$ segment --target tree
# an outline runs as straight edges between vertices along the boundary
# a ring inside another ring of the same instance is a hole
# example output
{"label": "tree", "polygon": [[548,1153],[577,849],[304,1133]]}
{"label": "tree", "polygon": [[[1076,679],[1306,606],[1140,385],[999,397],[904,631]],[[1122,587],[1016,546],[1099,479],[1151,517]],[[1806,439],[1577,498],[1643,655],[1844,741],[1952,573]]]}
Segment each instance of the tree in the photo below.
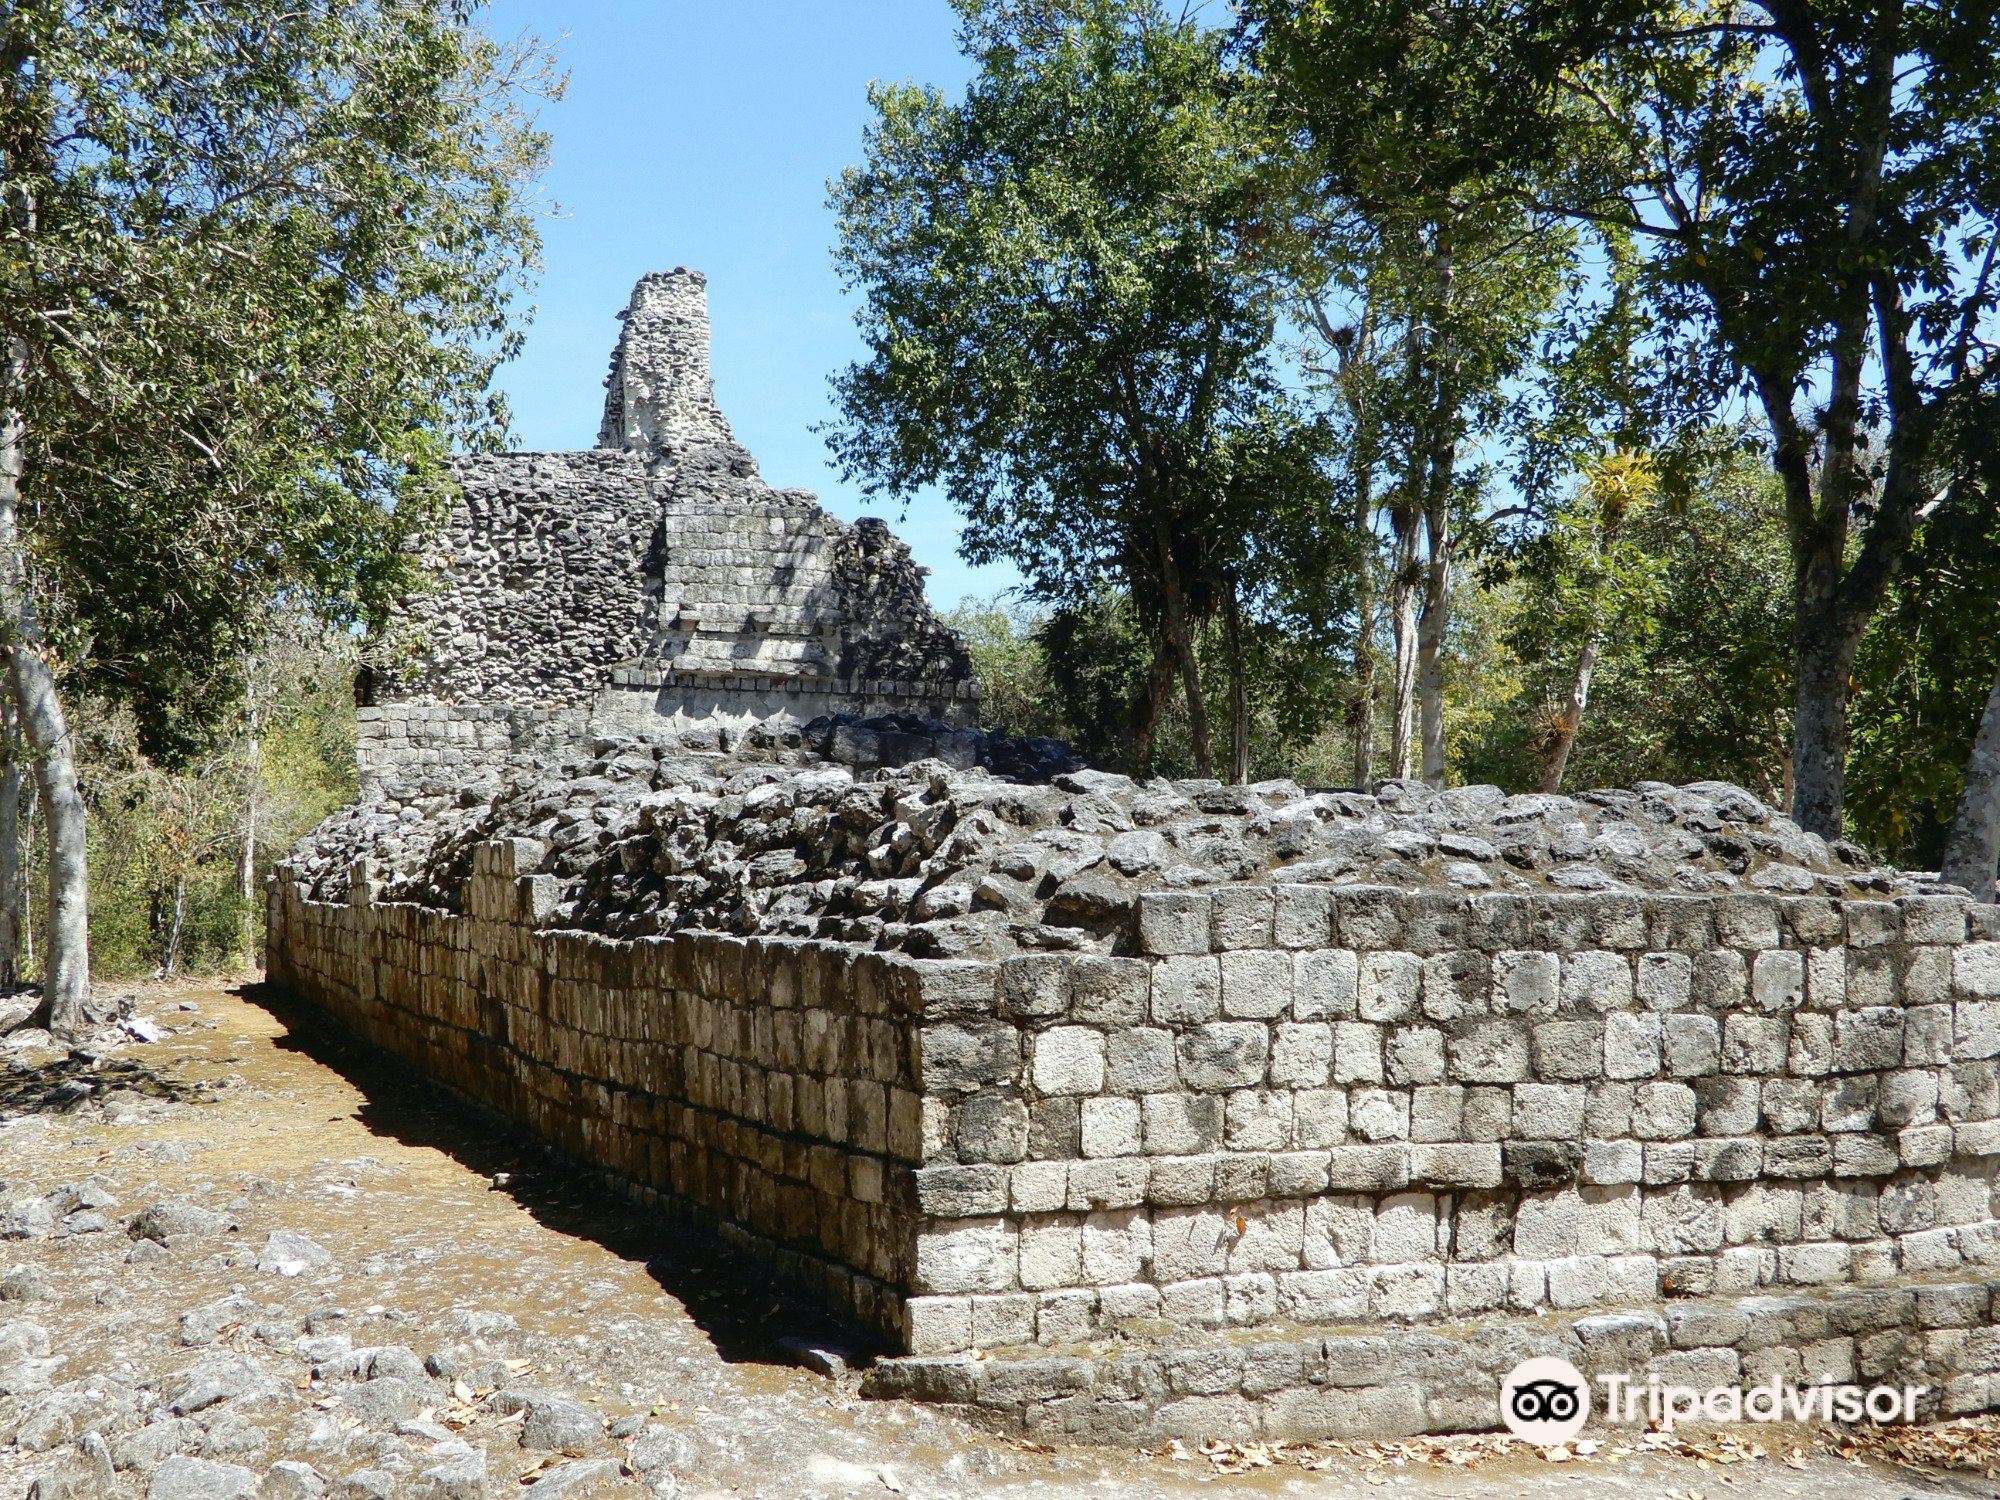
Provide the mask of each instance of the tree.
{"label": "tree", "polygon": [[1538,790],[1557,792],[1590,699],[1591,689],[1607,635],[1638,633],[1656,600],[1658,560],[1633,538],[1634,524],[1655,501],[1658,483],[1655,467],[1644,454],[1612,453],[1590,467],[1568,502],[1557,510],[1534,550],[1534,564],[1528,573],[1539,586],[1537,616],[1555,653],[1567,659],[1571,642],[1575,643],[1574,662],[1560,699],[1546,717],[1541,747],[1543,761]]}
{"label": "tree", "polygon": [[486,391],[490,368],[512,348],[508,301],[536,255],[528,189],[544,152],[527,110],[551,84],[535,51],[503,52],[472,25],[473,0],[319,0],[275,9],[256,0],[90,6],[71,0],[0,0],[0,150],[7,193],[0,275],[0,635],[47,826],[49,882],[46,1003],[59,1030],[78,1026],[88,985],[86,837],[64,698],[85,691],[132,710],[143,747],[166,762],[196,754],[240,689],[239,665],[274,600],[308,601],[329,620],[365,617],[414,577],[401,545],[438,493],[452,439],[491,432],[504,415]]}
{"label": "tree", "polygon": [[[1328,289],[1348,305],[1349,319],[1338,327],[1315,294],[1313,324],[1325,340],[1375,352],[1369,437],[1353,450],[1372,472],[1358,487],[1381,500],[1390,522],[1388,592],[1396,656],[1391,752],[1393,774],[1410,775],[1414,737],[1422,777],[1442,786],[1446,766],[1445,665],[1452,577],[1462,536],[1477,509],[1480,485],[1470,460],[1502,422],[1508,385],[1522,375],[1559,300],[1576,275],[1577,234],[1491,170],[1493,153],[1478,113],[1456,95],[1479,76],[1478,29],[1460,24],[1458,8],[1423,10],[1371,0],[1266,1],[1245,8],[1276,129],[1301,143],[1293,233],[1316,251]],[[1424,98],[1413,107],[1405,79],[1424,79]]]}
{"label": "tree", "polygon": [[[1449,109],[1525,199],[1630,237],[1642,252],[1661,374],[1703,422],[1744,391],[1762,410],[1783,495],[1794,595],[1795,815],[1807,829],[1832,837],[1842,830],[1851,674],[1864,632],[1925,519],[1938,502],[1939,442],[2000,378],[1992,357],[2000,200],[2000,9],[1891,0],[1563,0],[1533,7],[1488,3],[1411,11],[1407,29],[1477,40],[1463,52],[1470,76],[1435,77],[1408,46],[1378,51],[1389,94],[1417,117]],[[1290,24],[1312,26],[1330,10],[1327,0],[1280,4]]]}
{"label": "tree", "polygon": [[1210,715],[1195,646],[1203,625],[1337,589],[1345,528],[1328,525],[1321,426],[1293,411],[1270,360],[1279,286],[1275,266],[1257,253],[1260,127],[1225,56],[1225,38],[1148,0],[959,0],[962,45],[978,71],[962,102],[918,87],[877,87],[865,161],[833,184],[843,279],[863,296],[859,320],[870,355],[834,380],[842,417],[829,440],[845,471],[872,491],[904,495],[936,481],[966,519],[963,548],[970,559],[1012,558],[1038,599],[1063,608],[1087,605],[1108,585],[1127,597],[1148,642],[1150,662],[1129,714],[1133,763],[1146,764],[1170,694],[1179,683],[1199,770],[1212,767]]}
{"label": "tree", "polygon": [[1781,499],[1756,435],[1724,428],[1671,458],[1657,457],[1656,495],[1620,521],[1608,570],[1599,563],[1600,519],[1588,489],[1573,491],[1551,517],[1531,517],[1483,562],[1491,634],[1500,637],[1509,665],[1489,669],[1502,701],[1483,683],[1476,708],[1486,728],[1467,742],[1461,773],[1524,788],[1546,780],[1555,722],[1576,684],[1580,642],[1594,634],[1597,646],[1587,706],[1565,760],[1566,780],[1581,786],[1717,778],[1739,782],[1781,807],[1789,796],[1791,593]]}

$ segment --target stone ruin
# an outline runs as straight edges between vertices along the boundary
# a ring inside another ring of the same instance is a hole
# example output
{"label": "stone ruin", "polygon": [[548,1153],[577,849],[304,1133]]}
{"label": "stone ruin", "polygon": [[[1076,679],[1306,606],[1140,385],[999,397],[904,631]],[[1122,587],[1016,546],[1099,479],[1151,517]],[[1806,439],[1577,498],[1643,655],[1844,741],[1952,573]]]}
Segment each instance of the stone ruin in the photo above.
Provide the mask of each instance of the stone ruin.
{"label": "stone ruin", "polygon": [[423,557],[435,584],[412,598],[368,654],[360,685],[359,764],[365,785],[435,769],[451,776],[610,733],[634,737],[693,730],[725,735],[755,724],[799,724],[840,711],[955,726],[976,722],[975,686],[964,645],[931,614],[908,549],[877,519],[844,526],[803,490],[773,490],[760,479],[755,459],[736,442],[711,390],[705,278],[680,268],[641,279],[622,318],[597,448],[580,452],[471,455],[456,462],[458,497]]}
{"label": "stone ruin", "polygon": [[[507,696],[507,740],[438,736],[422,760],[379,759],[362,801],[328,820],[278,871],[270,892],[270,975],[367,1039],[579,1161],[636,1202],[706,1232],[861,1323],[880,1343],[863,1390],[944,1402],[1037,1441],[1377,1437],[1498,1425],[1497,1383],[1523,1357],[1560,1354],[1585,1372],[1688,1385],[1922,1385],[1927,1416],[2000,1404],[2000,910],[1807,833],[1741,789],[1715,782],[1546,796],[1388,781],[1369,792],[1125,778],[943,720],[768,715],[701,676],[629,690],[551,637],[509,658],[456,679],[440,645],[418,676],[447,708]],[[606,429],[639,434],[671,497],[719,480],[685,456],[720,420],[688,362],[623,360]],[[555,681],[591,689],[538,721],[514,700]],[[474,590],[558,586],[493,563]],[[662,568],[623,599],[663,619]],[[679,511],[661,505],[644,524],[673,556]],[[841,533],[800,508],[793,515],[837,555]],[[486,612],[434,597],[427,620]],[[619,693],[651,706],[634,727]]]}

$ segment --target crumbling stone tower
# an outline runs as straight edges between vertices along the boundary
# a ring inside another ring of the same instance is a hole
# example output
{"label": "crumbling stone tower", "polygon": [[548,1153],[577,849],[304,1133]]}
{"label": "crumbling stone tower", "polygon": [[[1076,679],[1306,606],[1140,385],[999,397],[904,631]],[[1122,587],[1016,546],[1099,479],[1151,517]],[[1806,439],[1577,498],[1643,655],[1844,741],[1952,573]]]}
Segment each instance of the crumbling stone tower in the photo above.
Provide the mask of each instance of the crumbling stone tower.
{"label": "crumbling stone tower", "polygon": [[410,601],[370,650],[362,679],[358,753],[365,791],[394,776],[473,773],[515,754],[551,754],[600,733],[641,736],[708,728],[727,733],[754,723],[800,723],[827,712],[906,713],[955,725],[976,722],[976,691],[964,645],[932,615],[909,550],[876,519],[842,524],[803,490],[774,490],[760,479],[755,458],[736,441],[712,393],[705,280],[698,271],[648,274],[634,289],[612,364],[598,446],[594,450],[467,456],[456,465],[460,494],[424,555],[436,584]]}

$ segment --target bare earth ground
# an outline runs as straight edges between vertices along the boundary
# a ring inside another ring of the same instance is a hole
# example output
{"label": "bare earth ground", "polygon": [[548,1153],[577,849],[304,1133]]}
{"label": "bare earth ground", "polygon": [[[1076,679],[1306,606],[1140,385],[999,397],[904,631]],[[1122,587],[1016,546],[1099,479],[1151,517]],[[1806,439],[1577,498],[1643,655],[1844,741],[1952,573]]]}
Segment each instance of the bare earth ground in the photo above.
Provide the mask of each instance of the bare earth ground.
{"label": "bare earth ground", "polygon": [[[193,988],[144,991],[138,1008],[166,1033],[156,1042],[99,1042],[73,1055],[0,1044],[0,1410],[0,1500],[108,1494],[178,1500],[239,1496],[540,1496],[1187,1496],[1881,1497],[2000,1494],[1981,1470],[2000,1461],[2000,1423],[1901,1433],[1905,1453],[1959,1455],[1958,1469],[1880,1463],[1880,1442],[1809,1430],[1750,1429],[1678,1442],[1612,1437],[1551,1458],[1488,1438],[1390,1445],[1123,1452],[1034,1450],[985,1435],[934,1409],[856,1399],[851,1382],[803,1370],[777,1341],[826,1337],[810,1317],[483,1123],[408,1074],[360,1054],[266,992]],[[292,1275],[257,1267],[274,1230],[304,1234],[332,1258]],[[222,1216],[154,1215],[162,1239],[137,1239],[127,1221],[166,1200]]]}

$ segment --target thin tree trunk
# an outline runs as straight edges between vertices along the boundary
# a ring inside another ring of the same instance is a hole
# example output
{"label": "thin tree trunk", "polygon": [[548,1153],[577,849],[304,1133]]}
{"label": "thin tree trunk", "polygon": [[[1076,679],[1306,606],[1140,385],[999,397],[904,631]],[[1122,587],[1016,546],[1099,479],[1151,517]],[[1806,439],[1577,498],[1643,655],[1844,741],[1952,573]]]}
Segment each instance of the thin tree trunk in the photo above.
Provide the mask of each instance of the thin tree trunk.
{"label": "thin tree trunk", "polygon": [[1376,671],[1375,608],[1373,593],[1374,558],[1364,551],[1360,563],[1357,631],[1354,653],[1354,699],[1350,716],[1350,726],[1354,741],[1354,783],[1364,791],[1371,786],[1374,778],[1375,682]]}
{"label": "thin tree trunk", "polygon": [[162,963],[162,979],[172,979],[177,971],[185,924],[187,879],[184,873],[176,875],[173,887],[171,910]]}
{"label": "thin tree trunk", "polygon": [[1233,579],[1226,584],[1225,598],[1231,725],[1229,782],[1239,785],[1246,783],[1249,775],[1249,714],[1243,649],[1240,602]]}
{"label": "thin tree trunk", "polygon": [[1162,587],[1163,619],[1167,641],[1180,668],[1190,721],[1190,732],[1198,776],[1212,777],[1214,764],[1205,704],[1180,575],[1162,525],[1156,535]]}
{"label": "thin tree trunk", "polygon": [[[21,916],[18,930],[22,948],[22,974],[32,972],[36,965],[33,869],[37,802],[37,788],[32,778],[25,778],[22,815],[20,820],[21,838],[20,866],[23,878],[20,888]],[[5,693],[4,683],[0,683],[0,695]]]}
{"label": "thin tree trunk", "polygon": [[1391,511],[1392,537],[1390,596],[1394,654],[1391,715],[1390,776],[1407,779],[1413,774],[1416,732],[1417,638],[1416,571],[1417,518],[1406,499]]}
{"label": "thin tree trunk", "polygon": [[1830,588],[1822,591],[1808,584],[1801,587],[1794,648],[1795,693],[1793,817],[1804,830],[1832,839],[1843,834],[1844,775],[1851,674],[1861,631],[1852,627],[1832,600]]}
{"label": "thin tree trunk", "polygon": [[1545,756],[1543,775],[1539,790],[1548,794],[1559,791],[1569,757],[1586,710],[1600,648],[1599,637],[1594,631],[1586,640],[1571,687],[1558,713],[1553,740]]}
{"label": "thin tree trunk", "polygon": [[1964,786],[1942,864],[1941,879],[1968,889],[1976,902],[1991,902],[1995,899],[1996,865],[2000,863],[2000,674],[1996,680],[1984,707],[1966,771]]}
{"label": "thin tree trunk", "polygon": [[1445,779],[1444,697],[1443,648],[1447,625],[1452,541],[1448,510],[1440,509],[1427,516],[1428,556],[1423,578],[1423,600],[1418,622],[1418,678],[1423,780],[1441,790]]}
{"label": "thin tree trunk", "polygon": [[30,754],[48,829],[48,875],[47,930],[42,1015],[53,1032],[68,1036],[82,1032],[89,993],[88,890],[85,811],[78,787],[71,739],[52,673],[42,654],[42,631],[29,594],[17,524],[25,429],[16,397],[26,382],[26,350],[19,338],[10,338],[0,379],[0,630],[4,630],[8,679]]}
{"label": "thin tree trunk", "polygon": [[1447,346],[1445,330],[1451,327],[1456,265],[1445,229],[1439,228],[1436,250],[1435,310],[1432,315],[1433,330],[1426,343],[1431,404],[1424,511],[1427,554],[1422,609],[1419,620],[1419,682],[1423,780],[1439,790],[1446,783],[1443,650],[1448,627],[1450,575],[1454,540],[1451,528],[1451,506],[1455,488],[1458,406],[1456,363]]}
{"label": "thin tree trunk", "polygon": [[1380,418],[1369,382],[1373,375],[1375,314],[1372,296],[1364,304],[1352,343],[1343,345],[1315,299],[1311,305],[1323,336],[1338,351],[1343,388],[1353,423],[1352,467],[1355,492],[1354,522],[1357,565],[1356,631],[1353,658],[1354,696],[1348,721],[1353,740],[1354,782],[1365,791],[1374,781],[1375,680],[1377,671],[1376,600],[1377,537],[1374,528],[1374,479],[1381,446]]}
{"label": "thin tree trunk", "polygon": [[1176,658],[1163,639],[1155,643],[1150,671],[1133,707],[1132,754],[1134,774],[1143,774],[1151,769],[1158,727],[1171,693],[1176,673]]}
{"label": "thin tree trunk", "polygon": [[261,796],[261,744],[256,675],[257,662],[254,655],[249,658],[246,674],[246,731],[244,816],[239,858],[239,897],[242,905],[241,926],[241,950],[246,964],[253,958],[258,824]]}
{"label": "thin tree trunk", "polygon": [[0,989],[13,990],[21,984],[22,876],[21,804],[22,776],[14,727],[15,717],[10,703],[0,708],[0,735],[4,736],[6,760],[0,767]]}

